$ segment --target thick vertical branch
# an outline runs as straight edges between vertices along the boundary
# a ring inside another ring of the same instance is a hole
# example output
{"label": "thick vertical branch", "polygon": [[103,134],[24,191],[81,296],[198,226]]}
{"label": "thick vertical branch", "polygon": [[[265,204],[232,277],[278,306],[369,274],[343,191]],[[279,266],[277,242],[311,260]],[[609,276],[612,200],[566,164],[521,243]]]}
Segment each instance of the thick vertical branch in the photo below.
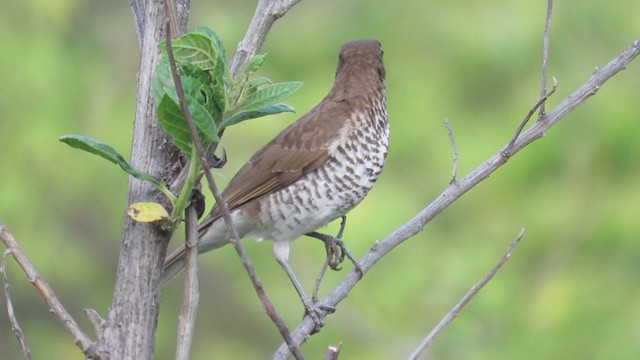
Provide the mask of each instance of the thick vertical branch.
{"label": "thick vertical branch", "polygon": [[191,204],[186,210],[186,238],[185,242],[186,252],[186,275],[184,296],[180,313],[176,347],[176,360],[183,360],[189,359],[193,340],[199,297],[198,260],[198,251],[197,247],[198,237],[198,220],[195,207]]}
{"label": "thick vertical branch", "polygon": [[[155,342],[155,334],[159,309],[159,288],[158,281],[161,274],[167,244],[171,234],[163,232],[153,225],[134,222],[126,216],[113,300],[102,336],[99,340],[101,347],[108,350],[112,359],[152,359]],[[138,88],[136,110],[134,123],[131,162],[134,167],[152,175],[161,177],[170,166],[175,153],[166,136],[157,124],[155,108],[152,92],[152,74],[161,55],[156,43],[164,39],[166,13],[163,0],[146,0],[141,10],[142,22],[141,61],[138,76]],[[137,201],[155,201],[167,204],[166,200],[147,183],[131,178],[129,181],[127,205]],[[181,29],[185,30],[189,4],[189,0],[179,0],[178,11]]]}

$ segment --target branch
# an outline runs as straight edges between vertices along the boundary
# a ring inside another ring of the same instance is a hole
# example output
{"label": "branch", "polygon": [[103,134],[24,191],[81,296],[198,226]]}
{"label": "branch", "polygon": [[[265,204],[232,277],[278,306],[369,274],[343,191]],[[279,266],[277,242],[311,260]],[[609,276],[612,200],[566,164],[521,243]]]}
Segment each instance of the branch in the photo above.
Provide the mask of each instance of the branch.
{"label": "branch", "polygon": [[[544,98],[547,97],[547,89],[546,91],[547,83],[548,65],[550,42],[550,35],[552,20],[553,0],[548,0],[547,12],[546,17],[545,27],[543,39],[543,54],[541,75],[540,94],[540,98]],[[545,105],[543,102],[540,107],[539,118],[542,119],[546,115],[545,110]]]}
{"label": "branch", "polygon": [[444,119],[444,124],[447,130],[451,145],[453,157],[453,165],[451,178],[449,183],[454,185],[457,181],[458,165],[458,154],[454,136],[453,131],[451,127],[447,118]]}
{"label": "branch", "polygon": [[[640,54],[640,37],[603,68],[595,73],[579,88],[560,103],[547,117],[546,122],[538,121],[514,141],[511,154],[504,156],[508,145],[504,146],[455,185],[450,185],[431,203],[410,220],[373,247],[360,262],[363,271],[367,271],[388,253],[407,239],[422,231],[423,227],[461,196],[491,175],[514,154],[541,137],[555,124],[597,92],[604,83],[623,69]],[[353,269],[345,277],[321,302],[321,306],[334,307],[344,299],[358,281],[359,274]],[[303,343],[316,326],[307,316],[291,334],[297,343]],[[272,359],[286,359],[289,353],[286,346],[281,345]]]}
{"label": "branch", "polygon": [[552,90],[547,93],[541,98],[538,101],[529,111],[519,125],[514,134],[511,140],[502,154],[507,158],[513,155],[513,148],[516,141],[520,135],[526,125],[535,112],[540,108],[542,112],[542,108],[550,96],[554,94],[557,88],[558,83],[554,76],[553,81],[553,86]]}
{"label": "branch", "polygon": [[186,237],[185,242],[186,264],[185,295],[183,299],[181,311],[179,317],[179,322],[176,347],[176,360],[189,360],[193,340],[199,297],[198,274],[198,251],[197,247],[198,237],[198,219],[195,207],[193,204],[187,207],[186,212]]}
{"label": "branch", "polygon": [[32,356],[31,350],[27,343],[26,338],[19,324],[14,312],[10,294],[9,289],[9,282],[6,271],[6,257],[12,252],[8,248],[3,254],[2,259],[0,265],[0,272],[3,276],[4,285],[4,289],[7,312],[11,325],[12,330],[19,342],[23,355],[24,359],[31,360]]}
{"label": "branch", "polygon": [[[182,86],[173,54],[169,28],[166,32],[166,40],[167,54],[174,82],[182,111],[189,128],[194,145],[199,157],[210,189],[216,201],[217,206],[220,208],[222,216],[230,236],[230,241],[238,254],[244,267],[248,274],[266,312],[274,323],[296,359],[303,359],[304,357],[300,350],[293,340],[285,323],[277,313],[272,303],[267,295],[247,253],[242,244],[236,229],[232,222],[230,211],[226,202],[219,191],[207,164],[206,153],[200,139],[189,110]],[[166,26],[169,27],[168,21]]]}
{"label": "branch", "polygon": [[0,223],[0,238],[7,248],[15,260],[27,276],[28,280],[37,290],[48,304],[51,313],[56,316],[66,329],[74,338],[74,342],[88,357],[99,358],[98,354],[95,351],[94,344],[88,336],[83,332],[70,314],[64,307],[53,291],[51,287],[35,268],[33,264],[24,253],[6,227]]}
{"label": "branch", "polygon": [[238,44],[236,53],[231,63],[230,70],[231,74],[235,76],[244,68],[254,55],[258,53],[262,47],[267,35],[275,21],[283,16],[295,5],[302,0],[259,0],[259,1],[250,24],[244,37]]}
{"label": "branch", "polygon": [[[102,333],[98,340],[101,347],[109,350],[110,359],[152,359],[154,355],[158,317],[161,302],[159,281],[168,244],[172,234],[153,224],[138,223],[125,215],[112,303],[106,316]],[[168,173],[175,169],[180,157],[180,153],[157,123],[155,102],[152,89],[153,73],[162,55],[156,44],[164,39],[166,10],[162,0],[130,0],[141,47],[137,86],[136,110],[133,125],[130,165],[143,172],[160,178],[164,181],[169,180]],[[156,202],[170,207],[168,200],[149,183],[129,176],[126,205],[142,200]],[[189,9],[189,0],[173,0],[177,3],[179,28],[180,32],[185,31]]]}
{"label": "branch", "polygon": [[484,287],[510,258],[513,252],[520,242],[524,234],[524,228],[522,228],[515,239],[502,257],[489,273],[485,275],[479,283],[475,284],[451,310],[445,316],[432,330],[427,336],[408,358],[410,360],[417,360],[423,351],[429,346],[448,324],[452,322],[473,297]]}
{"label": "branch", "polygon": [[337,360],[341,351],[342,343],[341,343],[337,346],[332,346],[334,345],[329,346],[325,352],[323,359],[324,360]]}

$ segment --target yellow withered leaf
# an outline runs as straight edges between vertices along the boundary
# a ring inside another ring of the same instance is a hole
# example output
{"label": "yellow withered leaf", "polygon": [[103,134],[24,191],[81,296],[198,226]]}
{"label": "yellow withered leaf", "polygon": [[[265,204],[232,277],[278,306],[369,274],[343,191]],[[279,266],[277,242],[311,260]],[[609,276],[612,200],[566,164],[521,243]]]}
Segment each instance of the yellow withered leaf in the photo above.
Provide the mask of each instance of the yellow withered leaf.
{"label": "yellow withered leaf", "polygon": [[136,221],[141,222],[152,222],[162,220],[169,218],[169,214],[163,206],[157,203],[149,202],[138,202],[130,205],[127,212],[130,217]]}

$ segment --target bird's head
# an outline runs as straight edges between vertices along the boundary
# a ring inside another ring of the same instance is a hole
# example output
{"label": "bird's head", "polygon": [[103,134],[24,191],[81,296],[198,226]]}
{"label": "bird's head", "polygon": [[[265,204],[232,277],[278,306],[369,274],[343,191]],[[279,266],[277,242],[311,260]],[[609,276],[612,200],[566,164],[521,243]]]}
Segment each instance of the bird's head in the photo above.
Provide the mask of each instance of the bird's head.
{"label": "bird's head", "polygon": [[333,91],[333,95],[341,98],[366,95],[371,94],[384,94],[384,82],[386,73],[383,62],[383,52],[381,44],[376,40],[355,40],[347,43],[341,47],[335,81]]}

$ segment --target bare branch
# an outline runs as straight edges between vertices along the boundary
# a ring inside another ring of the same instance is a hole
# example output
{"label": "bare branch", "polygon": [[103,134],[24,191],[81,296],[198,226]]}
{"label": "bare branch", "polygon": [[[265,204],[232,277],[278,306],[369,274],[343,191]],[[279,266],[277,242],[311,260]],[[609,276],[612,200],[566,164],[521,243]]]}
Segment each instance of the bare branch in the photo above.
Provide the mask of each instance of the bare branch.
{"label": "bare branch", "polygon": [[179,323],[177,335],[176,352],[176,360],[189,360],[194,335],[194,331],[199,299],[198,272],[198,251],[197,247],[198,237],[198,227],[196,211],[194,205],[189,205],[186,210],[186,233],[185,237],[186,269],[186,274],[184,294],[181,311],[179,317]]}
{"label": "bare branch", "polygon": [[166,30],[167,36],[166,40],[167,54],[169,61],[174,82],[182,111],[187,122],[194,145],[200,159],[210,189],[214,196],[216,203],[220,210],[230,236],[230,241],[238,254],[244,267],[248,274],[265,310],[276,326],[278,330],[296,359],[303,359],[304,357],[300,350],[293,340],[285,323],[277,313],[272,303],[268,297],[260,281],[249,257],[240,240],[240,238],[233,223],[228,206],[219,191],[210,170],[206,165],[207,164],[206,153],[202,144],[190,113],[188,107],[173,54],[171,40],[169,35],[170,31]]}
{"label": "bare branch", "polygon": [[454,137],[452,129],[447,118],[444,119],[444,124],[447,130],[451,145],[453,157],[453,165],[452,174],[449,184],[453,184],[457,182],[458,162],[458,154]]}
{"label": "bare branch", "polygon": [[463,297],[445,316],[432,330],[408,358],[410,360],[417,360],[420,355],[435,339],[444,329],[447,325],[453,321],[464,307],[493,277],[510,258],[513,252],[520,242],[524,234],[524,228],[522,228],[515,239],[502,257],[489,273],[484,276],[481,281],[474,285],[472,287]]}
{"label": "bare branch", "polygon": [[[550,34],[552,22],[552,18],[553,0],[548,0],[545,28],[544,32],[543,49],[543,54],[541,75],[540,94],[540,99],[547,97],[547,84],[548,64],[550,44]],[[545,103],[543,102],[540,107],[539,116],[540,119],[543,119],[546,114],[545,109]]]}
{"label": "bare branch", "polygon": [[27,276],[28,280],[38,291],[47,303],[52,314],[57,317],[74,339],[74,343],[89,357],[99,358],[94,352],[94,344],[88,336],[81,330],[76,322],[70,314],[64,307],[51,288],[24,253],[6,227],[0,223],[0,238],[7,248],[7,252],[11,254],[15,260]]}
{"label": "bare branch", "polygon": [[177,9],[176,5],[175,0],[165,0],[167,15],[170,25],[166,31],[171,33],[168,35],[173,39],[179,37],[178,28],[178,22]]}
{"label": "bare branch", "polygon": [[9,282],[6,271],[6,257],[12,252],[8,248],[3,254],[1,263],[0,264],[0,272],[3,276],[5,298],[8,316],[11,324],[12,333],[13,332],[17,338],[23,353],[23,357],[27,360],[31,360],[32,357],[30,348],[27,343],[26,338],[18,322],[13,309],[13,305],[10,294],[9,289]]}
{"label": "bare branch", "polygon": [[98,339],[102,338],[105,324],[105,320],[93,309],[92,309],[86,308],[88,309],[84,309],[85,316],[86,316],[93,327],[95,332],[96,332],[96,336]]}
{"label": "bare branch", "polygon": [[342,343],[340,343],[337,347],[332,345],[328,347],[324,355],[323,360],[337,360],[341,351]]}
{"label": "bare branch", "polygon": [[255,54],[259,52],[271,27],[275,21],[283,16],[295,5],[302,0],[259,0],[259,1],[250,24],[244,37],[238,44],[236,53],[230,67],[230,71],[233,76],[237,75],[247,64]]}
{"label": "bare branch", "polygon": [[553,81],[553,86],[552,90],[540,99],[536,103],[529,111],[519,125],[511,140],[507,146],[506,150],[504,152],[504,156],[508,158],[513,155],[513,147],[520,134],[535,112],[544,105],[548,98],[555,93],[558,83],[554,76]]}
{"label": "bare branch", "polygon": [[[566,98],[547,115],[547,120],[543,122],[538,121],[517,138],[512,147],[512,152],[509,157],[505,157],[506,145],[462,179],[455,185],[450,185],[432,202],[415,216],[388,236],[382,241],[377,243],[364,257],[360,263],[362,270],[366,272],[388,253],[407,239],[420,232],[431,220],[465,193],[487,178],[506,162],[508,158],[545,134],[555,124],[597,92],[600,87],[608,80],[622,70],[640,54],[640,37],[604,67],[591,76],[583,85]],[[353,269],[345,277],[320,303],[321,306],[334,307],[344,299],[358,281],[359,274]],[[297,343],[303,343],[315,327],[314,321],[306,317],[291,334]],[[272,359],[285,359],[289,356],[287,346],[282,344],[274,355]]]}
{"label": "bare branch", "polygon": [[130,0],[130,5],[134,19],[135,28],[139,46],[142,49],[143,40],[144,36],[144,0]]}

